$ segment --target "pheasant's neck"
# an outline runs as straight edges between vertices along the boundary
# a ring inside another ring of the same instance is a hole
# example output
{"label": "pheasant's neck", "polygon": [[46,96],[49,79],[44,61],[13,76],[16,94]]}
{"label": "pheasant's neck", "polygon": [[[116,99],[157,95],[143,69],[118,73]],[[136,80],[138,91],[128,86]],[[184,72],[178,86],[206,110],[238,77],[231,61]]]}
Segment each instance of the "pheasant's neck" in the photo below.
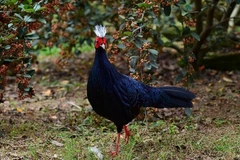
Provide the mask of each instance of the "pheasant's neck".
{"label": "pheasant's neck", "polygon": [[112,65],[109,61],[105,50],[100,47],[101,48],[96,49],[95,55],[95,59],[94,63],[97,63],[98,66],[102,68],[108,67],[112,67]]}
{"label": "pheasant's neck", "polygon": [[119,76],[119,72],[116,69],[109,61],[105,50],[101,48],[97,48],[99,49],[96,49],[95,55],[94,66],[97,73],[98,71],[100,75],[103,75],[107,77],[111,77],[112,79],[112,76],[117,77]]}

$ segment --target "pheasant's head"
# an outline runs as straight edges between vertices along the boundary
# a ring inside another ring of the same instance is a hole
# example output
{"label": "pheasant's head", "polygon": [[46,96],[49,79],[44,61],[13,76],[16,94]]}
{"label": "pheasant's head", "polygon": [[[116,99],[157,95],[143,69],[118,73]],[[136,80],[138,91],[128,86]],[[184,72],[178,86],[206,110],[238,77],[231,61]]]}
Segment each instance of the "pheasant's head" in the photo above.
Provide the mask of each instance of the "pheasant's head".
{"label": "pheasant's head", "polygon": [[96,27],[95,25],[95,29],[94,31],[96,35],[95,44],[95,48],[103,47],[101,48],[105,49],[107,44],[107,43],[105,35],[106,33],[106,28],[104,26],[98,25]]}

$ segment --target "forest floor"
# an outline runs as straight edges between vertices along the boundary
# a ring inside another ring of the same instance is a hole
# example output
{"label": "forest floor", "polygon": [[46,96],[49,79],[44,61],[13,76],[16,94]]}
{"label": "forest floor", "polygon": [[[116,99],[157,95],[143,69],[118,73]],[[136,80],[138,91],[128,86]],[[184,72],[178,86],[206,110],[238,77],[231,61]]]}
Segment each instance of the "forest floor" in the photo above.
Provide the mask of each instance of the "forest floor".
{"label": "forest floor", "polygon": [[[223,72],[214,70],[204,70],[201,74],[201,78],[189,85],[188,89],[195,93],[197,97],[193,102],[194,106],[191,117],[186,116],[183,109],[155,109],[147,108],[145,116],[144,112],[128,125],[132,135],[128,144],[125,144],[123,135],[122,133],[119,155],[112,158],[108,152],[114,150],[115,145],[116,131],[115,126],[110,122],[96,115],[91,108],[86,96],[86,83],[89,70],[93,60],[93,55],[82,54],[80,57],[69,60],[69,65],[62,69],[57,66],[50,60],[42,60],[41,63],[35,66],[37,73],[32,81],[37,95],[31,99],[26,99],[22,101],[17,100],[16,86],[14,87],[14,79],[9,78],[9,84],[5,94],[5,102],[0,105],[0,160],[44,159],[69,160],[80,159],[78,160],[106,159],[143,160],[141,159],[176,160],[240,160],[240,71]],[[159,58],[159,67],[154,74],[155,78],[153,84],[157,86],[168,85],[173,84],[175,79],[180,72],[176,59],[168,55],[164,55]],[[127,73],[127,66],[124,61],[117,65],[120,72]],[[176,86],[183,86],[179,82]]]}

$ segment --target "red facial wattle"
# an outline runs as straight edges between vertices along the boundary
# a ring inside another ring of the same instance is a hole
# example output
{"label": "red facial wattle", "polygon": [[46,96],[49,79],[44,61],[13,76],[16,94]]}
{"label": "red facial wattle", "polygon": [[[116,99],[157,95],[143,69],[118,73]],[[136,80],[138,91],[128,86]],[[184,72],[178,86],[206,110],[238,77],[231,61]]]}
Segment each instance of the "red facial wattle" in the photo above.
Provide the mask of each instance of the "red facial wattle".
{"label": "red facial wattle", "polygon": [[100,45],[105,44],[103,45],[107,46],[107,42],[106,37],[96,37],[95,42],[95,48],[99,48]]}

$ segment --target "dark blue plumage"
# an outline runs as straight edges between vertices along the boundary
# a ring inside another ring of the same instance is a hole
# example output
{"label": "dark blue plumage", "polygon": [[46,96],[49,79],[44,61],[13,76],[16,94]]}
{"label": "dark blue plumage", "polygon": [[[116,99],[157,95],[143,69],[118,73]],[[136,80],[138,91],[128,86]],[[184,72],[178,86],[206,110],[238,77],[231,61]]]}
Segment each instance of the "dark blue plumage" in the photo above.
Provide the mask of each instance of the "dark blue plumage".
{"label": "dark blue plumage", "polygon": [[172,108],[179,107],[191,108],[193,105],[191,101],[195,98],[194,94],[182,88],[169,86],[154,88],[156,87],[151,87],[137,81],[129,77],[118,72],[112,64],[108,60],[105,50],[101,47],[96,48],[95,58],[92,69],[89,76],[87,87],[87,94],[89,101],[93,107],[94,111],[100,115],[114,122],[117,127],[118,132],[121,132],[122,128],[139,114],[140,107]]}
{"label": "dark blue plumage", "polygon": [[180,107],[190,108],[193,107],[192,101],[195,97],[194,94],[182,88],[169,86],[156,88],[148,86],[118,72],[115,68],[109,61],[106,54],[105,48],[106,44],[106,40],[105,35],[106,31],[105,27],[100,26],[96,26],[95,29],[96,36],[95,46],[96,50],[95,55],[95,59],[91,70],[89,76],[87,87],[87,96],[89,101],[92,106],[94,111],[98,114],[112,121],[117,127],[118,137],[116,143],[116,149],[113,155],[117,155],[120,136],[120,132],[124,129],[127,142],[130,135],[130,133],[126,126],[129,122],[133,120],[139,113],[141,107],[169,108]]}

